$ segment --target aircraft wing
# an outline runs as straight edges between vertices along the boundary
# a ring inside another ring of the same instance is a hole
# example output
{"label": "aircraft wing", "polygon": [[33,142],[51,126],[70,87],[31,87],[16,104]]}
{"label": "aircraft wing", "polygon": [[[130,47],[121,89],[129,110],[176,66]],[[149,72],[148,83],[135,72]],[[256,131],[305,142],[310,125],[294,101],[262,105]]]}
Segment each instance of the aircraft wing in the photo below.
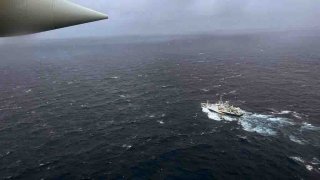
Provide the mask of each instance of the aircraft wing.
{"label": "aircraft wing", "polygon": [[29,34],[61,28],[76,25],[90,22],[109,18],[104,14],[81,6],[66,0],[0,0],[0,37],[12,36],[19,35]]}

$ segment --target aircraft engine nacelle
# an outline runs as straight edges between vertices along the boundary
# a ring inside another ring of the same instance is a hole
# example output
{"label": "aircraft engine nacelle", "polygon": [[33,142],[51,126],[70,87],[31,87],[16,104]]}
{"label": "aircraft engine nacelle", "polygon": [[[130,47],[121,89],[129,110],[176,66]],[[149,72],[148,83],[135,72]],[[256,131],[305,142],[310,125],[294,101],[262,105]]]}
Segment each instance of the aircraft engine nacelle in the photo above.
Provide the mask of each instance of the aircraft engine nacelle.
{"label": "aircraft engine nacelle", "polygon": [[90,22],[109,18],[106,15],[75,4],[66,0],[0,0],[0,37],[20,35],[35,33],[45,31],[76,25]]}

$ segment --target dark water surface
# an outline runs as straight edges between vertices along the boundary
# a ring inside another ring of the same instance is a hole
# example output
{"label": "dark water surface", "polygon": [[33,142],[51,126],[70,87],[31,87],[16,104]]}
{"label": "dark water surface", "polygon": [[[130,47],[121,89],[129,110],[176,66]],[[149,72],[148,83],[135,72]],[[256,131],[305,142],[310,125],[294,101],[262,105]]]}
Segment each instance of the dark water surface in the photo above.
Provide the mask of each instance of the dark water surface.
{"label": "dark water surface", "polygon": [[[320,36],[313,34],[275,33],[269,34],[173,37],[162,41],[158,39],[144,42],[117,43],[102,39],[98,40],[56,40],[32,44],[0,45],[0,179],[174,179],[320,179]],[[200,103],[207,100],[216,101],[221,93],[225,99],[247,111],[246,115],[239,119],[220,117],[200,108]]]}

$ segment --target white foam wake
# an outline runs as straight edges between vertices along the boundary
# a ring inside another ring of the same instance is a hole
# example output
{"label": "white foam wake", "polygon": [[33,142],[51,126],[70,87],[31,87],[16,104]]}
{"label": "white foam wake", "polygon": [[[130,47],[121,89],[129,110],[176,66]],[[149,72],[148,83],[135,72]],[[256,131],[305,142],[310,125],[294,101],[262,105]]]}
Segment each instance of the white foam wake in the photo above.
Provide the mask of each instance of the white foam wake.
{"label": "white foam wake", "polygon": [[273,112],[273,114],[278,115],[290,115],[295,118],[297,119],[301,119],[305,116],[304,115],[294,111],[286,110],[282,110],[284,111],[277,112]]}
{"label": "white foam wake", "polygon": [[280,128],[287,125],[291,125],[294,124],[287,119],[281,117],[277,117],[270,115],[259,114],[247,112],[246,113],[239,121],[244,130],[251,132],[255,132],[260,134],[263,135],[276,135],[279,129]]}
{"label": "white foam wake", "polygon": [[[257,133],[266,136],[274,136],[278,134],[281,134],[289,140],[300,145],[311,144],[315,146],[319,146],[320,142],[318,138],[314,138],[314,133],[320,134],[320,127],[315,126],[306,122],[300,123],[296,123],[292,120],[286,117],[279,117],[276,115],[291,114],[297,114],[292,111],[282,111],[279,113],[274,113],[271,115],[259,114],[255,113],[245,112],[244,116],[240,118],[221,115],[217,113],[209,111],[206,107],[201,110],[209,116],[207,117],[216,121],[238,121],[238,123],[245,131]],[[313,136],[308,135],[312,130]]]}
{"label": "white foam wake", "polygon": [[212,119],[218,121],[223,121],[221,120],[230,121],[238,121],[239,123],[245,131],[251,132],[255,132],[264,135],[276,135],[277,133],[277,129],[282,126],[293,124],[288,119],[284,118],[277,117],[270,115],[256,114],[248,112],[247,113],[246,111],[244,116],[240,118],[221,115],[210,111],[206,108],[202,108],[202,111],[206,113],[210,119]]}

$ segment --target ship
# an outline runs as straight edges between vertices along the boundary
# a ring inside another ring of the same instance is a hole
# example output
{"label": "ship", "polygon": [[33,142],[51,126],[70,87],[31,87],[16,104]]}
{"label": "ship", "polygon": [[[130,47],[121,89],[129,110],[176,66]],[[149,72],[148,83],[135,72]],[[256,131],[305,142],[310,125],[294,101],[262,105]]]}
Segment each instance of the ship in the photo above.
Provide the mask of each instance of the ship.
{"label": "ship", "polygon": [[237,117],[241,117],[245,114],[244,110],[243,110],[238,107],[234,107],[234,106],[229,104],[229,101],[222,101],[222,100],[221,96],[220,99],[217,103],[213,104],[209,103],[209,101],[208,101],[205,103],[201,103],[201,107],[204,108],[205,108],[212,112],[219,113],[217,114],[232,116]]}

